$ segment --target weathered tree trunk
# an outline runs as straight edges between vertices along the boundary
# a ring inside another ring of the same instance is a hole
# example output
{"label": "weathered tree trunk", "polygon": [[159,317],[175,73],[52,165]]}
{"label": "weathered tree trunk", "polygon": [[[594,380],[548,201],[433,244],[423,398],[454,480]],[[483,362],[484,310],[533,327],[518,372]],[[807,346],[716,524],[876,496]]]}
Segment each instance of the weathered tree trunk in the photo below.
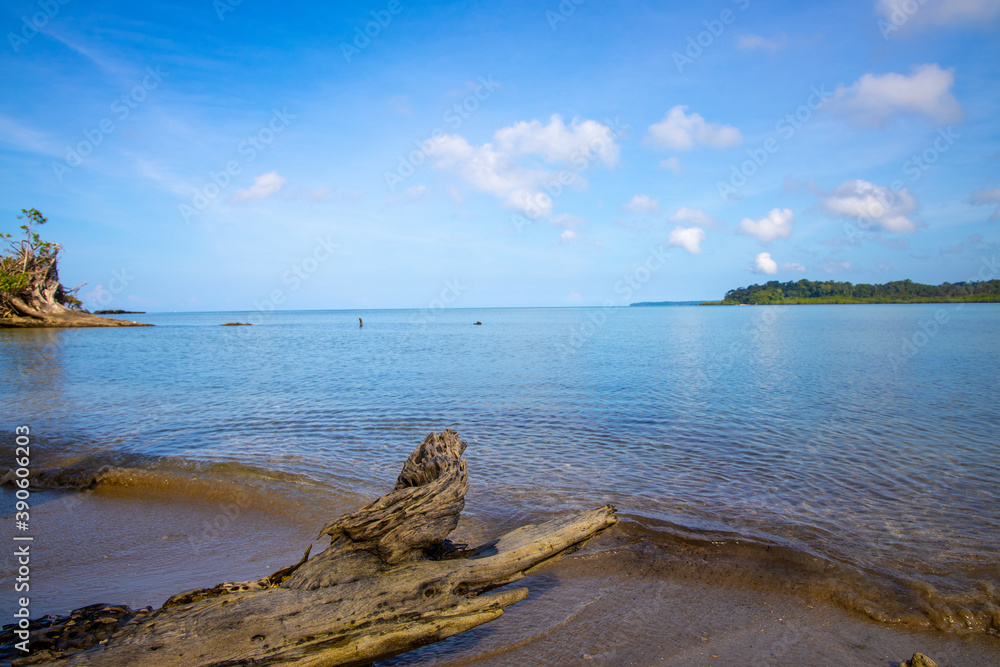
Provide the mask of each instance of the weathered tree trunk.
{"label": "weathered tree trunk", "polygon": [[6,270],[17,270],[24,275],[28,284],[11,292],[0,291],[0,327],[30,328],[49,327],[99,327],[152,326],[147,324],[124,320],[101,317],[75,308],[68,308],[63,304],[77,305],[81,304],[71,294],[76,290],[65,290],[59,281],[57,264],[60,248],[59,244],[44,244],[39,250],[29,242],[21,242],[18,256],[0,260]]}
{"label": "weathered tree trunk", "polygon": [[331,536],[331,544],[323,553],[309,561],[309,550],[300,562],[260,580],[193,590],[173,596],[160,609],[134,612],[125,607],[88,607],[32,633],[37,652],[13,664],[48,663],[116,667],[262,665],[292,663],[310,666],[363,665],[443,639],[499,617],[504,608],[527,597],[523,587],[486,595],[481,594],[521,579],[543,564],[557,560],[618,521],[611,505],[518,529],[474,549],[451,544],[445,538],[456,527],[468,485],[468,470],[462,455],[466,446],[451,429],[428,436],[407,460],[393,491],[354,513],[328,523],[319,534]]}

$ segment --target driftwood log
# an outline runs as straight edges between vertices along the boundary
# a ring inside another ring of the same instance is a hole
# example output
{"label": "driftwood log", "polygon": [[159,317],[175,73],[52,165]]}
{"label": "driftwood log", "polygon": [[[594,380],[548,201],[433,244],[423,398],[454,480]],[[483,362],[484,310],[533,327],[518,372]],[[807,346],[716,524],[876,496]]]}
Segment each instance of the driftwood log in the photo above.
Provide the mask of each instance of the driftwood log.
{"label": "driftwood log", "polygon": [[468,486],[468,468],[462,456],[467,444],[451,429],[427,436],[405,463],[394,490],[363,508],[324,525],[319,535],[330,535],[330,546],[311,560],[308,549],[300,562],[257,581],[223,584],[173,595],[159,610],[95,605],[58,619],[47,619],[31,636],[32,655],[15,659],[14,664],[42,664],[141,667],[299,664],[307,666],[365,665],[451,636],[502,616],[504,608],[527,597],[526,587],[483,594],[513,582],[576,549],[618,521],[610,505],[523,527],[476,548],[452,544],[446,538],[457,525]]}

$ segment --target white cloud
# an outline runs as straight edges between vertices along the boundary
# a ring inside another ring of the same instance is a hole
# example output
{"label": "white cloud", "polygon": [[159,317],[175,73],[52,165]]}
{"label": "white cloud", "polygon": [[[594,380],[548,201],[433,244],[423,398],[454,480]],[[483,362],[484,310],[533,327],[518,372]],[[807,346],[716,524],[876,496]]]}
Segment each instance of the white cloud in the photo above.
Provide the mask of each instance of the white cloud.
{"label": "white cloud", "polygon": [[783,34],[775,39],[768,39],[758,35],[748,34],[738,36],[737,41],[737,48],[747,50],[755,50],[760,49],[765,50],[776,51],[784,48],[787,43],[787,39]]}
{"label": "white cloud", "polygon": [[826,106],[863,125],[880,127],[890,120],[901,115],[924,116],[938,123],[952,123],[960,121],[963,116],[962,108],[951,92],[954,81],[954,69],[941,69],[936,63],[917,66],[909,76],[892,72],[884,75],[866,74],[850,86],[839,85]]}
{"label": "white cloud", "polygon": [[537,119],[529,122],[522,121],[497,131],[494,136],[498,151],[503,154],[522,155],[538,155],[553,163],[572,161],[580,156],[592,153],[608,167],[613,167],[617,162],[620,152],[610,127],[592,120],[581,121],[575,117],[568,128],[557,113],[550,118],[549,124],[543,126]]}
{"label": "white cloud", "polygon": [[688,208],[682,206],[670,217],[670,221],[674,222],[691,223],[702,227],[715,228],[719,226],[719,221],[704,210]]}
{"label": "white cloud", "polygon": [[971,201],[975,204],[981,204],[998,205],[992,214],[990,218],[992,220],[1000,219],[1000,188],[995,188],[990,190],[979,190],[972,193]]}
{"label": "white cloud", "polygon": [[[991,20],[1000,14],[1000,0],[944,0],[931,2],[911,0],[876,0],[875,10],[895,27],[901,27],[905,25],[924,26],[954,26],[967,23],[978,24]],[[882,30],[893,30],[887,27]]]}
{"label": "white cloud", "polygon": [[699,113],[686,114],[685,111],[688,107],[684,105],[676,105],[664,116],[663,120],[650,126],[648,130],[647,141],[659,149],[689,150],[699,144],[712,148],[724,148],[741,145],[743,138],[740,130],[733,126],[707,122]]}
{"label": "white cloud", "polygon": [[683,168],[678,157],[674,156],[669,158],[664,159],[659,162],[659,167],[671,171],[675,174],[680,174],[683,170]]}
{"label": "white cloud", "polygon": [[255,178],[253,185],[248,188],[238,190],[234,196],[233,200],[237,202],[244,201],[265,199],[279,192],[286,182],[285,178],[280,176],[275,170],[264,174]]}
{"label": "white cloud", "polygon": [[700,244],[705,240],[706,236],[704,230],[698,227],[689,227],[677,226],[670,232],[667,242],[669,246],[677,246],[681,247],[689,253],[694,254],[701,254]]}
{"label": "white cloud", "polygon": [[782,264],[782,270],[787,272],[806,273],[806,268],[802,264],[793,262],[787,262]]}
{"label": "white cloud", "polygon": [[878,186],[863,180],[856,179],[847,181],[834,190],[823,202],[824,209],[831,214],[857,221],[863,226],[873,226],[884,231],[911,233],[916,230],[916,225],[909,217],[917,208],[916,200],[906,187],[898,191],[885,187]]}
{"label": "white cloud", "polygon": [[790,236],[793,228],[794,213],[789,209],[781,209],[775,208],[766,216],[756,221],[746,218],[741,221],[738,229],[742,232],[756,237],[762,241],[769,241],[779,238],[786,238]]}
{"label": "white cloud", "polygon": [[565,229],[560,235],[560,240],[564,242],[573,242],[579,238],[576,232],[570,229]]}
{"label": "white cloud", "polygon": [[[434,141],[428,153],[435,159],[437,167],[457,170],[473,187],[502,199],[507,207],[535,218],[552,214],[552,198],[543,189],[547,185],[555,192],[571,185],[582,187],[587,183],[580,174],[597,161],[611,168],[618,162],[619,148],[611,128],[594,121],[574,119],[568,127],[558,115],[553,115],[548,125],[542,125],[539,121],[523,122],[498,130],[494,135],[494,141],[477,146],[470,145],[466,139],[458,135],[445,135]],[[560,172],[533,165],[528,167],[518,164],[517,159],[525,156],[536,156],[551,164],[568,164],[571,170]]]}
{"label": "white cloud", "polygon": [[639,214],[660,215],[659,201],[644,194],[639,194],[634,196],[631,200],[622,206],[623,209],[630,212]]}
{"label": "white cloud", "polygon": [[760,252],[755,258],[753,267],[750,270],[755,273],[761,273],[769,275],[775,275],[778,271],[778,267],[777,263],[768,252]]}

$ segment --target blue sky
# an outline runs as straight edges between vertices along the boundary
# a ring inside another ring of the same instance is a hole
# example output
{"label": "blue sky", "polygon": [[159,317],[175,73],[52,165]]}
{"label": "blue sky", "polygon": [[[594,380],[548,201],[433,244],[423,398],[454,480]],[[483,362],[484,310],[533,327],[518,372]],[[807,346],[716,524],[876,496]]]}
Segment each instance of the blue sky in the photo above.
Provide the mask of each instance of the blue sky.
{"label": "blue sky", "polygon": [[722,0],[704,4],[635,2],[434,2],[266,3],[255,0],[126,3],[40,0],[5,2],[2,10],[0,152],[4,230],[13,229],[19,208],[39,208],[50,220],[43,235],[64,245],[61,278],[80,289],[86,305],[155,311],[427,307],[439,299],[454,307],[620,305],[635,301],[721,298],[726,289],[772,279],[951,282],[989,275],[1000,227],[1000,0],[778,3]]}

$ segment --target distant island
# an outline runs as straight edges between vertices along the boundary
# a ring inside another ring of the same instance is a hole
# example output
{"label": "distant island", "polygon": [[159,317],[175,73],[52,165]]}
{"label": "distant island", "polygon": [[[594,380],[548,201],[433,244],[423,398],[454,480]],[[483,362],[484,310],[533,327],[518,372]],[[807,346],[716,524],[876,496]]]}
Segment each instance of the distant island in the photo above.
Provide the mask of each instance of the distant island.
{"label": "distant island", "polygon": [[93,314],[98,315],[127,314],[145,314],[145,311],[132,311],[116,309],[109,310],[97,310],[93,311]]}
{"label": "distant island", "polygon": [[770,281],[762,285],[757,284],[728,291],[722,301],[702,302],[702,305],[773,305],[796,304],[886,304],[909,303],[977,302],[1000,302],[1000,280],[946,283],[936,286],[915,283],[910,280],[896,281],[878,285],[831,281],[812,281],[804,279],[794,282]]}
{"label": "distant island", "polygon": [[630,304],[630,307],[652,307],[675,306],[682,306],[701,305],[706,302],[698,300],[699,301],[672,301],[650,302],[639,302]]}

